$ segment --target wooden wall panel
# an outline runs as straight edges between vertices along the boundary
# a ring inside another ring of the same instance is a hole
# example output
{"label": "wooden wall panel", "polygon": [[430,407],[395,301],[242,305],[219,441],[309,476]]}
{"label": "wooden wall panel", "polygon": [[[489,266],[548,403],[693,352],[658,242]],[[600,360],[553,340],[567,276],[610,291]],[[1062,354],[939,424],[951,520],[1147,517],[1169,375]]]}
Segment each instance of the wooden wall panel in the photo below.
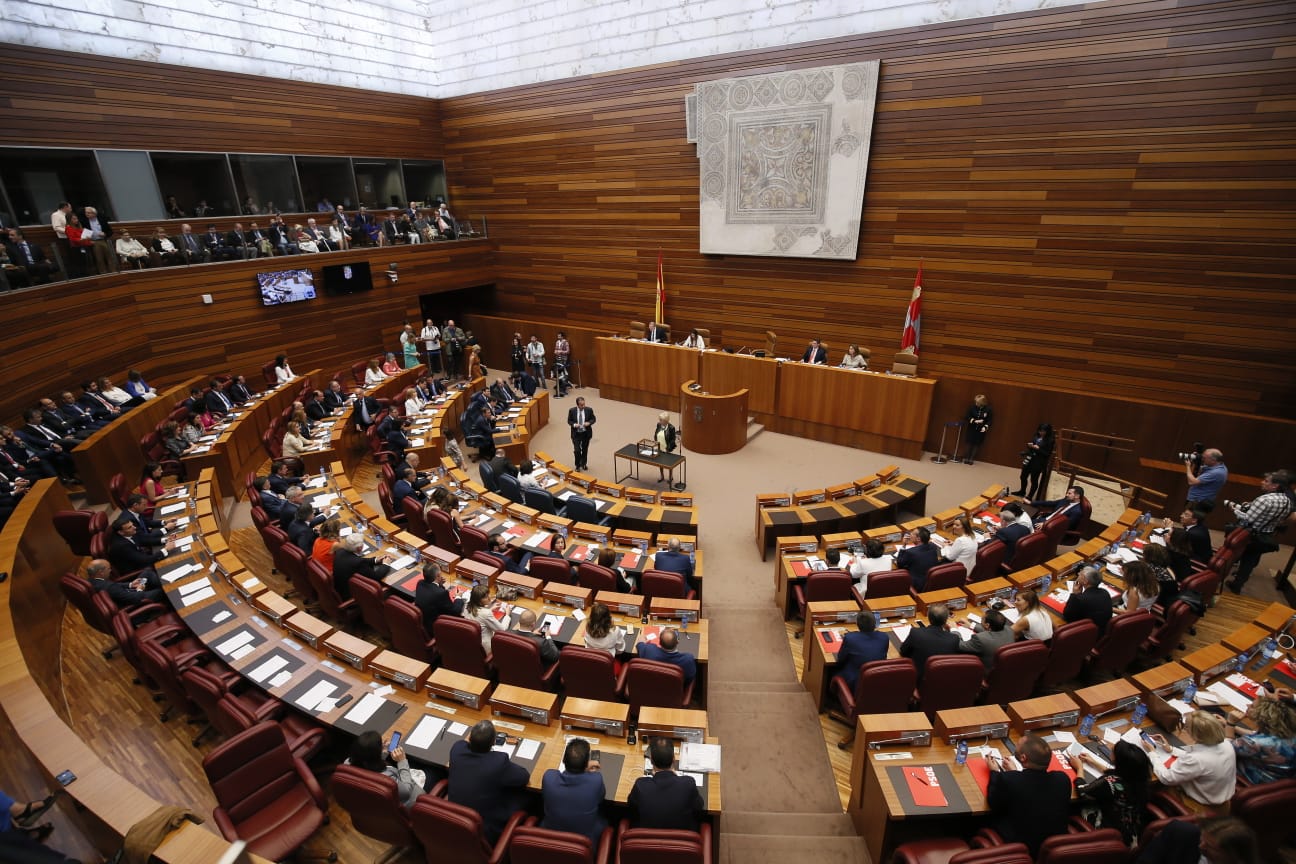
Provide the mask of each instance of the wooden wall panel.
{"label": "wooden wall panel", "polygon": [[[872,348],[875,364],[889,365],[919,263],[925,275],[921,373],[939,379],[950,376],[1111,397],[1113,405],[1155,401],[1296,419],[1296,358],[1289,329],[1296,225],[1296,22],[1289,3],[1276,0],[1120,0],[925,27],[696,60],[448,99],[441,104],[452,196],[460,207],[487,214],[499,249],[497,315],[572,325],[618,327],[651,314],[658,249],[664,252],[668,321],[677,329],[704,325],[726,346],[762,344],[766,328],[780,333],[780,352],[798,354],[808,338],[821,334],[838,352],[850,341]],[[695,83],[720,77],[881,58],[881,81],[858,259],[850,262],[701,255],[698,251],[698,160],[685,135],[683,99]],[[1027,427],[1037,411],[1003,419]]]}
{"label": "wooden wall panel", "polygon": [[0,97],[0,145],[76,147],[402,157],[440,157],[442,144],[437,102],[433,100],[294,81],[4,44],[0,46],[0,79],[7,83]]}

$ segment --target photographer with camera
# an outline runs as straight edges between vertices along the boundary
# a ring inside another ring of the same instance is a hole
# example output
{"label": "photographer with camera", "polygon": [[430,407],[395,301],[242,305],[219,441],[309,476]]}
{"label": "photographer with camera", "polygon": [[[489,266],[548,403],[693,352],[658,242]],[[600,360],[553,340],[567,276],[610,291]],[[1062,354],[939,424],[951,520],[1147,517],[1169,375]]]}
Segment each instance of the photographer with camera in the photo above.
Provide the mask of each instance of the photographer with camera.
{"label": "photographer with camera", "polygon": [[1239,594],[1263,555],[1278,549],[1279,545],[1274,538],[1275,532],[1282,528],[1293,511],[1293,502],[1287,491],[1292,482],[1286,471],[1278,471],[1265,474],[1261,483],[1262,494],[1247,504],[1225,501],[1225,505],[1231,509],[1238,518],[1237,526],[1249,529],[1251,533],[1248,543],[1238,560],[1238,567],[1234,579],[1227,583],[1227,587],[1235,594]]}
{"label": "photographer with camera", "polygon": [[1220,450],[1213,448],[1205,449],[1203,444],[1197,443],[1192,453],[1179,453],[1180,458],[1184,463],[1189,489],[1187,495],[1188,508],[1208,513],[1213,509],[1216,498],[1227,481],[1228,470],[1223,461],[1223,456]]}

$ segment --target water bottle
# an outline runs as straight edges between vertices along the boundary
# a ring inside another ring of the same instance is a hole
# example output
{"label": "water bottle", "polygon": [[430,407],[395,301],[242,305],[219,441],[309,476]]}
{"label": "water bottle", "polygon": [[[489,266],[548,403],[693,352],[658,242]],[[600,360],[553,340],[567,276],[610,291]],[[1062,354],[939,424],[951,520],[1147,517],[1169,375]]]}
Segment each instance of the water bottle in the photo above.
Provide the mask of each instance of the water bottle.
{"label": "water bottle", "polygon": [[1242,672],[1249,657],[1249,655],[1245,652],[1241,652],[1235,659],[1233,666],[1233,671],[1238,673]]}
{"label": "water bottle", "polygon": [[957,742],[955,759],[957,764],[961,766],[966,764],[968,752],[968,745],[966,740],[961,740]]}
{"label": "water bottle", "polygon": [[1051,584],[1051,576],[1045,575],[1042,579],[1040,585],[1040,594],[1046,594],[1049,592]]}
{"label": "water bottle", "polygon": [[1276,639],[1272,637],[1265,640],[1263,648],[1263,654],[1266,660],[1271,660],[1277,655],[1278,644]]}
{"label": "water bottle", "polygon": [[415,567],[421,565],[421,551],[417,549],[412,550],[412,556]]}
{"label": "water bottle", "polygon": [[1151,516],[1150,512],[1145,511],[1140,517],[1138,523],[1140,526],[1144,526],[1148,525],[1151,521]]}
{"label": "water bottle", "polygon": [[1091,737],[1096,720],[1094,714],[1088,714],[1083,717],[1079,727],[1079,734],[1084,737]]}
{"label": "water bottle", "polygon": [[1135,707],[1131,719],[1131,723],[1136,727],[1143,722],[1146,717],[1148,712],[1148,708],[1145,702],[1140,700]]}
{"label": "water bottle", "polygon": [[690,567],[695,567],[696,563],[696,554],[695,549],[690,549],[689,553]]}
{"label": "water bottle", "polygon": [[1188,703],[1191,704],[1197,695],[1198,689],[1195,679],[1190,679],[1183,693],[1183,700]]}
{"label": "water bottle", "polygon": [[328,471],[327,466],[321,465],[319,472],[321,479],[326,479],[328,475]]}

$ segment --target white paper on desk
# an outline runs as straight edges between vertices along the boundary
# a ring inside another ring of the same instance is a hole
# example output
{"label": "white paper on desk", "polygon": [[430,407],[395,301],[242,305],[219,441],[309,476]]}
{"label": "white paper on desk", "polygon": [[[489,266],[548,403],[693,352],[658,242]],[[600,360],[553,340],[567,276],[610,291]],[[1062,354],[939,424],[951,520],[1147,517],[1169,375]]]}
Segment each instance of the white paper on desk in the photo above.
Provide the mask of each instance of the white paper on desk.
{"label": "white paper on desk", "polygon": [[288,663],[288,658],[279,656],[275,656],[265,661],[246,674],[255,682],[262,683],[285,667]]}
{"label": "white paper on desk", "polygon": [[329,681],[321,681],[295,700],[297,705],[305,710],[316,710],[322,700],[326,699],[336,690],[336,686]]}
{"label": "white paper on desk", "polygon": [[255,634],[248,630],[241,630],[237,633],[216,646],[218,653],[225,654],[229,654],[253,640]]}
{"label": "white paper on desk", "polygon": [[387,700],[373,693],[368,693],[363,696],[353,708],[344,715],[344,719],[349,720],[359,725],[366,723]]}
{"label": "white paper on desk", "polygon": [[680,772],[693,779],[698,788],[701,789],[705,782],[705,777],[702,773],[688,772]]}
{"label": "white paper on desk", "polygon": [[1055,599],[1064,604],[1071,598],[1071,592],[1066,589],[1059,588],[1050,593]]}
{"label": "white paper on desk", "polygon": [[394,571],[402,570],[410,566],[414,563],[414,559],[412,555],[404,555],[390,564],[391,569]]}
{"label": "white paper on desk", "polygon": [[192,564],[185,564],[166,574],[162,579],[166,583],[170,584],[198,569],[202,569],[198,565]]}
{"label": "white paper on desk", "polygon": [[913,629],[911,625],[901,625],[896,627],[892,631],[900,641],[902,644],[908,637]]}
{"label": "white paper on desk", "polygon": [[259,578],[253,576],[243,581],[242,584],[245,588],[251,589],[261,584]]}
{"label": "white paper on desk", "polygon": [[552,532],[544,531],[536,531],[523,545],[537,547],[541,546],[553,536]]}
{"label": "white paper on desk", "polygon": [[1140,732],[1141,730],[1137,727],[1132,726],[1119,737],[1125,741],[1141,748],[1143,744]]}
{"label": "white paper on desk", "polygon": [[1116,743],[1121,740],[1121,735],[1111,728],[1107,728],[1103,730],[1102,742],[1109,747],[1114,747]]}
{"label": "white paper on desk", "polygon": [[978,624],[982,622],[982,617],[975,613],[969,612],[967,615],[967,620],[975,624]]}
{"label": "white paper on desk", "polygon": [[1157,545],[1166,546],[1167,544],[1165,537],[1159,534],[1154,534],[1149,537],[1150,542]]}
{"label": "white paper on desk", "polygon": [[188,525],[190,521],[190,517],[187,515],[179,517],[175,521],[175,528],[177,529],[182,528]]}
{"label": "white paper on desk", "polygon": [[494,752],[499,752],[503,753],[511,759],[515,750],[515,745],[507,744],[499,745],[492,746],[491,750]]}
{"label": "white paper on desk", "polygon": [[317,477],[304,484],[306,488],[320,488],[324,486],[326,482],[326,477]]}
{"label": "white paper on desk", "polygon": [[[387,684],[373,690],[374,695],[381,697],[385,697],[395,692],[393,685]],[[371,686],[373,686],[371,682]]]}
{"label": "white paper on desk", "polygon": [[198,590],[205,587],[210,586],[210,578],[205,576],[181,587],[178,590],[181,595],[185,596]]}
{"label": "white paper on desk", "polygon": [[1140,556],[1133,550],[1127,547],[1119,547],[1117,553],[1122,563],[1129,563],[1133,561],[1139,560]]}
{"label": "white paper on desk", "polygon": [[1117,564],[1108,564],[1105,570],[1118,578],[1123,578],[1123,568]]}
{"label": "white paper on desk", "polygon": [[425,442],[425,438],[416,438],[410,439],[410,444],[413,446],[423,446]]}
{"label": "white paper on desk", "polygon": [[239,660],[251,653],[255,650],[255,645],[247,644],[232,652],[229,656],[231,660]]}
{"label": "white paper on desk", "polygon": [[1190,713],[1192,713],[1195,709],[1182,700],[1176,698],[1167,700],[1167,704],[1175,708],[1180,714],[1185,716]]}
{"label": "white paper on desk", "polygon": [[345,537],[351,535],[355,529],[351,526],[346,526],[341,528],[339,532],[339,537]]}
{"label": "white paper on desk", "polygon": [[551,637],[560,631],[565,620],[564,616],[550,613],[544,615],[540,623],[542,625],[547,624],[549,633]]}
{"label": "white paper on desk", "polygon": [[326,697],[320,699],[315,709],[323,713],[332,712],[337,706],[338,698],[330,697]]}
{"label": "white paper on desk", "polygon": [[961,641],[966,641],[970,639],[975,635],[972,629],[960,625],[952,628],[952,632],[956,633],[959,637]]}
{"label": "white paper on desk", "polygon": [[269,680],[268,685],[271,688],[278,688],[288,683],[292,676],[292,672],[284,670]]}
{"label": "white paper on desk", "polygon": [[1054,739],[1060,743],[1071,744],[1075,744],[1077,740],[1074,734],[1070,732],[1062,730],[1055,730],[1052,734]]}
{"label": "white paper on desk", "polygon": [[187,502],[182,502],[162,507],[159,511],[161,515],[168,515],[172,513],[182,512],[187,509]]}
{"label": "white paper on desk", "polygon": [[186,596],[183,601],[184,606],[192,605],[212,597],[216,596],[215,589],[209,585],[198,592],[197,591]]}
{"label": "white paper on desk", "polygon": [[448,722],[444,719],[431,716],[424,716],[410,733],[405,742],[407,746],[412,748],[427,749],[446,726]]}
{"label": "white paper on desk", "polygon": [[191,544],[193,541],[193,534],[187,534],[182,536],[178,535],[172,537],[168,537],[168,542],[175,546],[181,546],[187,544]]}
{"label": "white paper on desk", "polygon": [[721,769],[722,756],[721,745],[685,742],[681,747],[680,758],[680,769],[686,772],[719,773]]}
{"label": "white paper on desk", "polygon": [[458,722],[454,722],[449,725],[447,732],[455,738],[461,737],[467,730],[469,726]]}
{"label": "white paper on desk", "polygon": [[1009,622],[1014,623],[1020,618],[1020,612],[1013,606],[1007,606],[1000,610],[999,610]]}
{"label": "white paper on desk", "polygon": [[227,610],[224,610],[211,618],[212,624],[219,624],[232,617],[233,613]]}
{"label": "white paper on desk", "polygon": [[585,621],[586,615],[583,610],[577,608],[572,610],[571,616],[578,621]]}
{"label": "white paper on desk", "polygon": [[311,502],[317,507],[329,504],[337,498],[337,494],[333,492],[329,492],[316,495]]}
{"label": "white paper on desk", "polygon": [[211,448],[211,444],[205,444],[192,447],[188,452],[188,455],[200,454],[208,452]]}
{"label": "white paper on desk", "polygon": [[1205,690],[1216,695],[1221,701],[1230,705],[1236,709],[1244,712],[1248,710],[1253,701],[1229,686],[1222,680],[1209,685]]}
{"label": "white paper on desk", "polygon": [[515,755],[518,759],[533,760],[538,753],[540,746],[540,741],[529,739],[522,739],[518,745]]}

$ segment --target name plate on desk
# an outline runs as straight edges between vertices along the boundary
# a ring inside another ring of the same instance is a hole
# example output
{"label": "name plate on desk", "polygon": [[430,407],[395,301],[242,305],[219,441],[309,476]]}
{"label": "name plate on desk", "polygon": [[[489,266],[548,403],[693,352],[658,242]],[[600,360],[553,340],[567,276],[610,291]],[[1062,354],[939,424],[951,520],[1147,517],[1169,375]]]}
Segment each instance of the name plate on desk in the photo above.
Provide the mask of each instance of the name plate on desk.
{"label": "name plate on desk", "polygon": [[912,598],[900,597],[892,597],[888,598],[879,598],[862,601],[865,609],[876,614],[884,620],[899,618],[912,618],[917,610],[916,602]]}
{"label": "name plate on desk", "polygon": [[917,607],[924,612],[933,604],[942,603],[946,604],[949,610],[954,611],[966,609],[968,602],[968,597],[962,588],[951,588],[927,592],[917,595]]}
{"label": "name plate on desk", "polygon": [[1083,713],[1097,716],[1132,709],[1142,697],[1134,684],[1124,679],[1117,679],[1113,681],[1073,691],[1072,696],[1080,706]]}
{"label": "name plate on desk", "polygon": [[564,713],[561,718],[563,730],[588,729],[599,731],[613,737],[623,737],[625,733],[625,721],[600,718],[587,718],[571,717]]}
{"label": "name plate on desk", "polygon": [[1214,644],[1202,648],[1182,657],[1178,662],[1192,672],[1200,685],[1207,680],[1232,669],[1236,663],[1237,655],[1234,651],[1222,644]]}
{"label": "name plate on desk", "polygon": [[593,590],[579,586],[558,584],[549,581],[541,591],[541,598],[562,605],[583,609],[587,607]]}
{"label": "name plate on desk", "polygon": [[496,716],[509,715],[522,717],[536,724],[546,726],[550,724],[551,719],[549,710],[523,705],[518,705],[492,698],[491,702],[492,714]]}
{"label": "name plate on desk", "polygon": [[1010,703],[1005,707],[1013,729],[1019,733],[1036,729],[1057,728],[1067,728],[1079,723],[1081,713],[1078,704],[1066,694],[1056,694]]}
{"label": "name plate on desk", "polygon": [[1001,576],[964,586],[963,590],[968,596],[973,604],[977,606],[985,606],[990,599],[1002,599],[1006,601],[1010,598],[1014,589],[1013,585]]}
{"label": "name plate on desk", "polygon": [[641,710],[638,724],[640,736],[644,738],[652,736],[665,737],[692,743],[701,743],[706,737],[707,716],[705,711],[693,709],[667,709],[645,706]]}
{"label": "name plate on desk", "polygon": [[427,691],[432,695],[453,701],[475,710],[480,709],[485,703],[492,685],[489,680],[450,671],[439,667],[426,682]]}
{"label": "name plate on desk", "polygon": [[496,586],[506,586],[516,589],[518,595],[530,599],[535,599],[542,584],[541,580],[507,571],[501,571],[496,578]]}
{"label": "name plate on desk", "polygon": [[606,605],[612,612],[634,617],[641,617],[645,598],[641,595],[628,594],[604,591],[599,591],[595,598]]}
{"label": "name plate on desk", "polygon": [[997,739],[1008,737],[1010,725],[1009,716],[998,706],[989,705],[968,708],[952,709],[937,712],[934,732],[948,743],[954,743],[960,740],[979,738]]}
{"label": "name plate on desk", "polygon": [[319,649],[323,641],[335,631],[334,627],[302,611],[297,611],[282,618],[279,622],[282,627],[315,649]]}
{"label": "name plate on desk", "polygon": [[568,697],[563,704],[560,718],[563,729],[593,729],[615,737],[620,737],[624,735],[630,707],[625,703],[614,703],[575,697]]}
{"label": "name plate on desk", "polygon": [[649,604],[649,613],[652,617],[662,619],[674,619],[688,623],[696,623],[700,618],[700,601],[694,600],[654,597]]}
{"label": "name plate on desk", "polygon": [[380,648],[343,631],[336,631],[323,640],[323,649],[327,656],[340,661],[359,671],[364,671],[368,664],[369,660],[381,652]]}
{"label": "name plate on desk", "polygon": [[428,663],[409,658],[392,651],[382,651],[369,662],[369,670],[375,679],[387,681],[413,692],[419,692],[431,673],[431,668]]}

